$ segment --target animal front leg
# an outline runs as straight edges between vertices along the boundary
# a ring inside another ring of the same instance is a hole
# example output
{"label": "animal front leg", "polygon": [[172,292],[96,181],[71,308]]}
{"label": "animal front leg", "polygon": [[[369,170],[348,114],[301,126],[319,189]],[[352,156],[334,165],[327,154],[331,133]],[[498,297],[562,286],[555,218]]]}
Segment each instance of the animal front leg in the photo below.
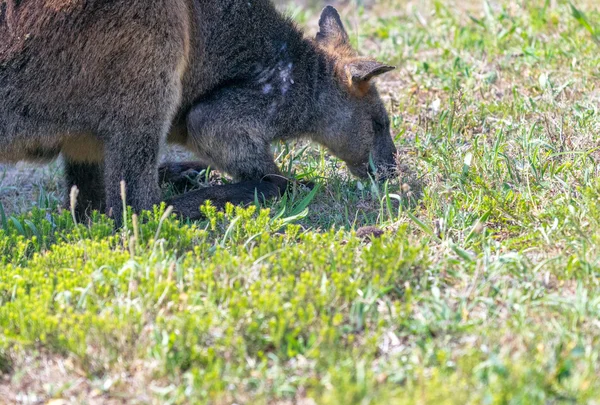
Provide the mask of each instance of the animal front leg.
{"label": "animal front leg", "polygon": [[[239,170],[237,173],[238,178],[244,178],[249,179],[232,184],[213,186],[187,192],[168,200],[167,204],[172,205],[176,213],[184,217],[191,219],[200,219],[202,215],[199,208],[207,201],[211,201],[212,204],[219,209],[223,209],[227,203],[238,205],[247,205],[257,201],[263,201],[280,197],[287,190],[288,180],[280,174],[273,161],[273,167],[266,166],[262,168],[246,165],[245,168],[250,169],[245,174]],[[260,175],[259,173],[263,170],[269,174]],[[258,161],[263,161],[266,157],[255,159]]]}
{"label": "animal front leg", "polygon": [[[228,202],[235,204],[249,204],[257,199],[261,200],[274,198],[283,194],[287,188],[288,180],[281,173],[274,161],[270,146],[269,128],[256,118],[261,116],[260,111],[245,115],[231,108],[228,96],[197,104],[187,116],[188,136],[188,146],[197,153],[201,160],[209,162],[211,166],[232,176],[239,183],[211,187],[186,193],[168,201],[180,215],[194,219],[201,217],[199,207],[209,200],[220,209]],[[249,99],[247,106],[253,106]]]}

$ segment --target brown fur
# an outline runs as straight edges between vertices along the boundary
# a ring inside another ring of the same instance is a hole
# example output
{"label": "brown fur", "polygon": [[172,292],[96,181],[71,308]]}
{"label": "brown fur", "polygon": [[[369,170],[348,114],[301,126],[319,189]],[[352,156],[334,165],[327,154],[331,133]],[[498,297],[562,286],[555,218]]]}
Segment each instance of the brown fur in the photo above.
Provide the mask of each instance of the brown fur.
{"label": "brown fur", "polygon": [[280,15],[268,0],[1,0],[0,5],[0,38],[7,38],[0,43],[0,152],[0,159],[13,161],[25,158],[46,159],[63,152],[67,184],[80,187],[80,207],[111,209],[118,221],[120,206],[119,181],[126,180],[127,202],[137,210],[147,208],[159,200],[157,160],[161,145],[169,133],[169,140],[187,145],[206,163],[232,175],[241,183],[188,193],[171,201],[178,212],[191,217],[198,217],[198,206],[207,198],[219,203],[252,201],[257,194],[267,197],[279,194],[287,184],[275,164],[269,148],[270,142],[304,136],[325,145],[346,162],[353,173],[366,176],[370,154],[379,167],[392,166],[395,149],[389,133],[389,119],[370,78],[391,68],[357,56],[350,46],[337,11],[328,6],[321,16],[319,36],[313,40],[305,39],[292,23]]}
{"label": "brown fur", "polygon": [[79,209],[96,208],[112,209],[118,221],[121,206],[120,181],[126,180],[128,203],[138,210],[150,207],[160,200],[157,166],[158,152],[183,99],[183,70],[187,70],[191,13],[188,0],[43,0],[4,0],[0,20],[0,37],[8,39],[0,42],[0,150],[14,152],[15,160],[42,155],[47,160],[62,151],[65,157],[67,186],[76,185],[81,189]]}

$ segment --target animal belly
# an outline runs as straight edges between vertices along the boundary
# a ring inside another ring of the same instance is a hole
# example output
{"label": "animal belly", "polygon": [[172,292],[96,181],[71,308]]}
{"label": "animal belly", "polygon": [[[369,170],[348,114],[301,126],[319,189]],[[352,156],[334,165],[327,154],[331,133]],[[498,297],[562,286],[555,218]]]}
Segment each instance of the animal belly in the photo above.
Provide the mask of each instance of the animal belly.
{"label": "animal belly", "polygon": [[6,145],[0,144],[0,162],[9,163],[16,163],[20,161],[26,161],[38,163],[48,163],[58,157],[60,153],[72,161],[91,163],[101,162],[104,157],[104,148],[102,143],[94,135],[81,133],[61,136],[56,137],[54,141],[36,139],[27,141],[19,140],[10,142]]}
{"label": "animal belly", "polygon": [[72,161],[87,163],[98,163],[103,161],[104,157],[104,144],[96,137],[92,134],[80,133],[81,134],[71,135],[64,138],[62,142],[62,151],[63,155]]}
{"label": "animal belly", "polygon": [[48,163],[57,157],[60,153],[60,146],[56,144],[45,145],[40,143],[28,142],[13,142],[4,147],[0,146],[0,161],[7,163],[16,163],[20,161],[28,161],[38,163]]}

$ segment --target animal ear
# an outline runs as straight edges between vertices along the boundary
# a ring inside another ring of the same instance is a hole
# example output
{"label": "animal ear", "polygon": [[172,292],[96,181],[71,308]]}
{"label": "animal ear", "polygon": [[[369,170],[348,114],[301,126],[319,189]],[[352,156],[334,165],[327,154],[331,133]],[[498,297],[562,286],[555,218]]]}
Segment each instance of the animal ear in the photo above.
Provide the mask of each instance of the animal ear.
{"label": "animal ear", "polygon": [[326,6],[323,10],[320,17],[319,24],[320,31],[317,33],[316,38],[318,42],[325,42],[334,41],[338,43],[349,43],[349,38],[347,33],[345,30],[338,11],[333,6]]}
{"label": "animal ear", "polygon": [[363,60],[349,63],[346,67],[348,74],[351,78],[354,83],[362,83],[367,82],[373,78],[380,75],[395,69],[395,67],[393,66],[386,65],[376,61]]}

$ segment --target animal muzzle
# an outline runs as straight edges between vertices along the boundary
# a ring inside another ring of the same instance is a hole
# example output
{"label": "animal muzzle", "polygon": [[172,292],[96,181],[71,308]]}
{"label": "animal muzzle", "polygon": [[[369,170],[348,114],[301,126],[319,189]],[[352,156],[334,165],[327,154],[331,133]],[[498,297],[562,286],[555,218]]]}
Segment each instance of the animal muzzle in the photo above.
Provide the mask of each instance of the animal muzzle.
{"label": "animal muzzle", "polygon": [[385,160],[379,160],[371,159],[368,163],[357,165],[347,164],[348,168],[353,175],[359,178],[365,179],[370,177],[379,180],[386,180],[391,178],[395,175],[397,168],[395,154],[387,156]]}
{"label": "animal muzzle", "polygon": [[368,166],[368,174],[377,179],[386,180],[391,178],[396,174],[397,168],[397,161],[396,163],[397,150],[391,141],[389,144],[384,147],[379,148],[375,148],[372,161]]}

